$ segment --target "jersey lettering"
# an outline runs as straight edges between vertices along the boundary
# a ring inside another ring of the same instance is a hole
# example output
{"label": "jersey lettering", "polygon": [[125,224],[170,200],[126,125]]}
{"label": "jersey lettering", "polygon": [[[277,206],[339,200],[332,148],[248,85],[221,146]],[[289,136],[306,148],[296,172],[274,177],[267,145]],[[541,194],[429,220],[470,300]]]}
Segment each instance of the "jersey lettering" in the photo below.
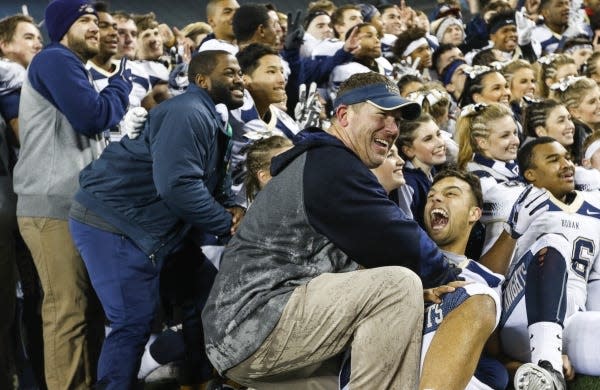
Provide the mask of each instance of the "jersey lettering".
{"label": "jersey lettering", "polygon": [[572,269],[576,274],[585,279],[587,274],[587,271],[595,255],[595,245],[593,241],[587,238],[583,237],[578,237],[575,241],[573,247],[572,255],[571,264]]}

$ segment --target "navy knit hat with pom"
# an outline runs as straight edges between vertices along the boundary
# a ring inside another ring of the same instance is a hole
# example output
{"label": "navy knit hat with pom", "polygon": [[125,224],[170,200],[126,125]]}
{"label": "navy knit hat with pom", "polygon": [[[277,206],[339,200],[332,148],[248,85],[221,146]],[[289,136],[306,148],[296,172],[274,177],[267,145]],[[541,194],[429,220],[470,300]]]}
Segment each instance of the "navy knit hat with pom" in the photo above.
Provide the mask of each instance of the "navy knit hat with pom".
{"label": "navy knit hat with pom", "polygon": [[87,14],[97,14],[92,4],[84,0],[53,0],[47,7],[45,11],[45,24],[50,38],[52,42],[56,42],[60,41],[70,28],[73,23],[81,16]]}

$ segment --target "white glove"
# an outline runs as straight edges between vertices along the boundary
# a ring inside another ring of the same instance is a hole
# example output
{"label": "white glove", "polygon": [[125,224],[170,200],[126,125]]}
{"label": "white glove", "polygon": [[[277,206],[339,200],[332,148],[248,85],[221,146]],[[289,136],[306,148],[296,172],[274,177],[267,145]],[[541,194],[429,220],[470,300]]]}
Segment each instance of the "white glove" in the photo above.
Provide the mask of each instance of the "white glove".
{"label": "white glove", "polygon": [[144,127],[148,114],[148,112],[142,107],[136,107],[129,110],[125,115],[122,122],[121,127],[121,135],[127,135],[130,139],[134,139],[138,137]]}
{"label": "white glove", "polygon": [[532,34],[533,30],[536,26],[535,22],[530,19],[526,14],[525,6],[519,11],[515,11],[515,19],[517,31],[518,39],[518,44],[521,46],[527,45],[531,43]]}
{"label": "white glove", "polygon": [[507,222],[506,231],[510,234],[512,238],[517,239],[528,229],[532,222],[534,220],[543,213],[548,210],[549,206],[548,202],[549,196],[548,192],[544,189],[542,189],[528,185],[525,189],[519,196],[513,206]]}
{"label": "white glove", "polygon": [[308,92],[305,84],[301,84],[299,88],[299,100],[294,110],[295,119],[301,129],[314,126],[315,127],[320,127],[320,115],[322,108],[322,106],[319,100],[316,83],[312,82],[309,87]]}
{"label": "white glove", "polygon": [[417,58],[413,64],[411,56],[406,58],[406,59],[402,60],[398,63],[394,63],[392,72],[394,81],[398,81],[401,78],[406,75],[412,75],[421,78],[422,76],[418,69],[417,69],[420,63],[420,57]]}

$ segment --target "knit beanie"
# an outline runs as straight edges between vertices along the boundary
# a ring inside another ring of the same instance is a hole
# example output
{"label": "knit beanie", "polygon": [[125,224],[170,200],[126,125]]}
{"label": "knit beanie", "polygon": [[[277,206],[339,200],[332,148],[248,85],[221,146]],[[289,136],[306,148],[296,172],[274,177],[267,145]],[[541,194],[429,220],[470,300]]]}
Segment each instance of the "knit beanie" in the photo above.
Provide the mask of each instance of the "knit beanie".
{"label": "knit beanie", "polygon": [[452,16],[448,16],[433,22],[436,24],[432,28],[432,32],[437,38],[441,44],[444,34],[449,27],[455,25],[461,28],[463,32],[463,39],[464,37],[464,29],[462,21]]}
{"label": "knit beanie", "polygon": [[306,31],[307,30],[311,22],[317,17],[323,15],[329,15],[328,13],[322,10],[317,10],[309,13],[308,14],[305,19],[304,23],[304,27]]}
{"label": "knit beanie", "polygon": [[370,23],[373,17],[375,16],[378,11],[376,7],[374,5],[365,3],[360,3],[362,4],[358,4],[361,14],[365,23]]}
{"label": "knit beanie", "polygon": [[85,0],[53,0],[47,7],[45,11],[45,24],[50,38],[52,42],[56,42],[60,41],[70,28],[73,23],[81,16],[87,14],[92,14],[96,15],[96,11],[91,4]]}

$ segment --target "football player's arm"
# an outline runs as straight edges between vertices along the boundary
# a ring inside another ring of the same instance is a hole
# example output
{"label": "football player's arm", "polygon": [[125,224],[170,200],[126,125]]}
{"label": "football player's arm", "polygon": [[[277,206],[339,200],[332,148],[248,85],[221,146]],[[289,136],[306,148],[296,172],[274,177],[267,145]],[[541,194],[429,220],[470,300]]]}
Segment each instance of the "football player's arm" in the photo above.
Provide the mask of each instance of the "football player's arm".
{"label": "football player's arm", "polygon": [[507,232],[503,230],[499,237],[488,251],[480,258],[479,262],[494,272],[502,275],[506,275],[516,244],[517,240],[512,238]]}
{"label": "football player's arm", "polygon": [[494,244],[500,236],[503,231],[505,230],[504,227],[507,217],[505,217],[504,220],[497,220],[486,223],[484,223],[485,229],[485,239],[483,248],[482,255],[486,253]]}
{"label": "football player's arm", "polygon": [[492,270],[502,275],[506,274],[515,247],[516,241],[528,228],[533,220],[544,213],[549,207],[547,201],[549,196],[547,190],[538,188],[528,185],[525,189],[519,196],[513,206],[506,225],[506,229],[500,236],[493,246],[479,261]]}
{"label": "football player's arm", "polygon": [[[15,136],[15,138],[17,141],[18,143],[19,137],[19,131],[18,118],[14,118],[10,120],[9,119],[9,124]],[[18,144],[14,146],[19,146]]]}

